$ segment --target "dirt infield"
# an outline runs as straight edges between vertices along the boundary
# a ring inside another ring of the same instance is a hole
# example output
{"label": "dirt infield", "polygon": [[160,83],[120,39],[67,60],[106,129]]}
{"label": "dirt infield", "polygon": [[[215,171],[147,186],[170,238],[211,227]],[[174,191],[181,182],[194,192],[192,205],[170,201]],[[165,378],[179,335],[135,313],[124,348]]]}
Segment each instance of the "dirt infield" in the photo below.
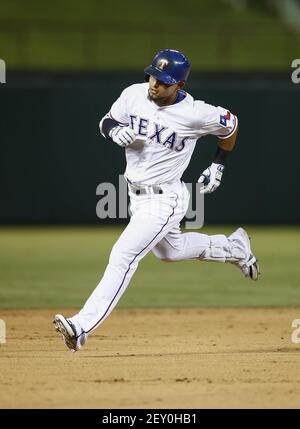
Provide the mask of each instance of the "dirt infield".
{"label": "dirt infield", "polygon": [[[1,385],[0,396],[0,408],[184,408],[300,408],[300,344],[291,343],[292,320],[300,318],[300,309],[209,309],[165,310],[116,310],[90,338],[84,349],[77,353],[68,352],[52,325],[53,310],[0,311],[0,318],[6,322],[8,341],[0,346]],[[68,316],[73,312],[58,310]]]}

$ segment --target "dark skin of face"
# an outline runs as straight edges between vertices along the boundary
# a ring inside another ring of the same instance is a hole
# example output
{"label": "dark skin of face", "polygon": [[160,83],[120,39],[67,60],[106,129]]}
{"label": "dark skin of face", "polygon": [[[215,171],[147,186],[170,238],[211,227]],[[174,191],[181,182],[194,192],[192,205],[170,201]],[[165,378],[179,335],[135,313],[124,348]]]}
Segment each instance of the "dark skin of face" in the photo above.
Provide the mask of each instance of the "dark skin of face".
{"label": "dark skin of face", "polygon": [[184,86],[184,82],[179,82],[175,84],[168,85],[158,80],[153,76],[150,76],[149,81],[149,98],[153,101],[160,106],[164,106],[172,104],[176,99],[177,95],[177,91]]}

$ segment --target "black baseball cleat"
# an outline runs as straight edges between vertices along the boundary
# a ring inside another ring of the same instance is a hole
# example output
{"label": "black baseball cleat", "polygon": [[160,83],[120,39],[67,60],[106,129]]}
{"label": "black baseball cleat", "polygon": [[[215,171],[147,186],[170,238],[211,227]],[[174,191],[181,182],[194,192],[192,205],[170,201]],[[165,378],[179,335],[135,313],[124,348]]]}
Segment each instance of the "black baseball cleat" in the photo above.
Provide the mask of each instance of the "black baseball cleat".
{"label": "black baseball cleat", "polygon": [[56,331],[61,333],[66,346],[72,351],[74,352],[78,350],[77,343],[77,335],[75,327],[71,322],[66,319],[63,315],[57,314],[54,318],[53,323],[55,326]]}

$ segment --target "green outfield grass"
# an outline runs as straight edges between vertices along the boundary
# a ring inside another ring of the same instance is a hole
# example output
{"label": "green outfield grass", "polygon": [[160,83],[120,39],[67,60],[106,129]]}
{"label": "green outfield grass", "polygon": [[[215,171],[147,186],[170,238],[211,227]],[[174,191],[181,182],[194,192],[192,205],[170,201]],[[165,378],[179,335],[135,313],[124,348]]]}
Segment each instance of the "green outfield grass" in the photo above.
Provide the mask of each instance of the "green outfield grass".
{"label": "green outfield grass", "polygon": [[[244,278],[237,269],[229,264],[219,264],[190,261],[172,263],[164,263],[156,259],[152,254],[148,254],[141,263],[130,285],[119,303],[119,307],[154,307],[243,306],[300,306],[300,227],[252,227],[247,228],[252,240],[252,246],[260,262],[262,270],[261,280],[256,283]],[[0,308],[26,308],[81,307],[98,282],[105,268],[111,248],[124,227],[97,227],[24,227],[20,228],[4,227],[0,228]],[[236,228],[217,226],[200,230],[204,233],[229,233]]]}
{"label": "green outfield grass", "polygon": [[167,47],[182,50],[192,60],[192,70],[289,70],[292,59],[298,58],[300,45],[299,38],[280,19],[276,13],[265,12],[264,7],[253,6],[234,8],[225,0],[203,1],[191,0],[183,5],[181,0],[172,0],[172,3],[152,0],[150,7],[148,1],[130,0],[130,8],[127,2],[116,0],[112,2],[102,2],[98,0],[72,1],[60,1],[59,6],[54,2],[43,2],[42,8],[36,0],[27,0],[25,8],[23,0],[1,1],[0,28],[0,48],[1,58],[5,60],[8,70],[41,70],[143,70],[157,51]]}

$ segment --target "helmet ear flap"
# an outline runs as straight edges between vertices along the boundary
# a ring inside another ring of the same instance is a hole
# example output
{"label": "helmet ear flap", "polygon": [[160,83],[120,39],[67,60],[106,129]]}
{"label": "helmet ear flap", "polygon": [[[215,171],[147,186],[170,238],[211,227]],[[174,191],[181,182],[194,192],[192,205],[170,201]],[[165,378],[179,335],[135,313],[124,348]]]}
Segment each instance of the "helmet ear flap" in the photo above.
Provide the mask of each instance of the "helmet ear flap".
{"label": "helmet ear flap", "polygon": [[145,82],[149,82],[150,76],[150,75],[145,73],[144,76],[144,80]]}

